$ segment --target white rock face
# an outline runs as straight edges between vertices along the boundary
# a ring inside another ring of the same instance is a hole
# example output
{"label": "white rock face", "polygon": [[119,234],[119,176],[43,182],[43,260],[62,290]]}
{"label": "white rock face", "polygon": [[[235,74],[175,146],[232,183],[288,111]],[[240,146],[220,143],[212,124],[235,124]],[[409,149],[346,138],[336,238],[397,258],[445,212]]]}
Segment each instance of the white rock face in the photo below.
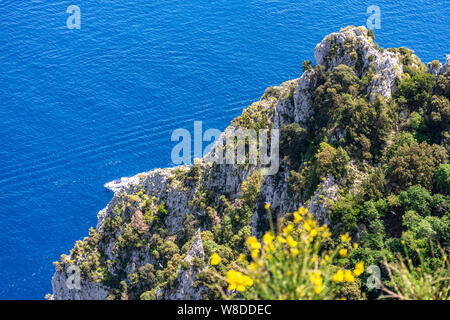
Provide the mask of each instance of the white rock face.
{"label": "white rock face", "polygon": [[287,82],[283,84],[284,86],[282,93],[275,109],[274,124],[274,128],[280,128],[285,125],[295,122],[305,125],[312,114],[312,93],[313,85],[311,81],[314,74],[314,70],[307,71],[298,79]]}
{"label": "white rock face", "polygon": [[372,67],[375,72],[368,89],[372,102],[376,94],[379,94],[386,98],[390,98],[395,88],[395,79],[401,76],[403,69],[398,57],[395,53],[385,50],[382,52],[378,50],[372,40],[368,35],[368,30],[364,27],[349,27],[341,29],[339,33],[333,33],[324,38],[316,47],[314,56],[317,64],[325,65],[326,69],[332,70],[338,65],[343,64],[351,67],[355,65],[355,72],[361,77],[367,74]]}
{"label": "white rock face", "polygon": [[334,177],[330,175],[326,179],[319,187],[309,202],[308,211],[313,212],[318,221],[324,224],[329,224],[327,210],[331,208],[332,202],[336,201],[338,197],[339,193],[339,184],[335,181]]}
{"label": "white rock face", "polygon": [[440,74],[444,74],[450,67],[450,54],[447,54],[446,57],[446,62],[442,68],[441,67]]}
{"label": "white rock face", "polygon": [[64,272],[56,272],[53,277],[52,280],[53,295],[52,298],[54,300],[106,300],[108,295],[108,291],[105,287],[98,283],[93,283],[82,279],[80,285],[81,289],[75,289],[77,288],[69,289],[66,283],[68,279]]}

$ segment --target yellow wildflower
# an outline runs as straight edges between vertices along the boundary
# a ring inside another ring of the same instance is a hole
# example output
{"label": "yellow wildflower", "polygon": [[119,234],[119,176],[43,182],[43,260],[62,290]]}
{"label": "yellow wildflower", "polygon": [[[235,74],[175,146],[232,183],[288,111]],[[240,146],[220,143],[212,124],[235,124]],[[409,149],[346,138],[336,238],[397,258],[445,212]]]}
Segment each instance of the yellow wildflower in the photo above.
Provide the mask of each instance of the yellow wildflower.
{"label": "yellow wildflower", "polygon": [[210,261],[211,265],[218,265],[221,261],[221,260],[220,256],[216,253],[214,253],[211,257]]}
{"label": "yellow wildflower", "polygon": [[350,242],[351,240],[351,238],[348,234],[347,232],[346,234],[342,235],[341,236],[341,240],[344,242]]}
{"label": "yellow wildflower", "polygon": [[358,243],[354,243],[353,246],[356,250],[359,246],[359,244]]}
{"label": "yellow wildflower", "polygon": [[267,232],[263,237],[263,241],[265,245],[265,249],[267,252],[271,252],[274,251],[273,242],[273,241],[275,238],[272,234],[271,232]]}
{"label": "yellow wildflower", "polygon": [[265,210],[269,211],[271,206],[271,204],[270,203],[266,203],[264,206]]}
{"label": "yellow wildflower", "polygon": [[323,280],[322,278],[319,270],[318,270],[313,273],[312,272],[308,272],[310,281],[315,285],[315,290],[316,294],[320,294],[322,291],[322,286]]}
{"label": "yellow wildflower", "polygon": [[353,282],[355,278],[354,277],[351,271],[350,270],[346,270],[344,274],[344,277],[345,281],[349,282]]}
{"label": "yellow wildflower", "polygon": [[277,238],[278,242],[282,243],[286,243],[286,241],[283,237],[279,236],[277,236]]}
{"label": "yellow wildflower", "polygon": [[298,244],[298,242],[294,240],[291,236],[288,236],[287,239],[287,243],[291,248],[292,246],[292,248],[297,246]]}
{"label": "yellow wildflower", "polygon": [[238,292],[242,292],[246,290],[246,287],[249,287],[253,285],[253,280],[249,277],[245,275],[244,275],[240,272],[234,270],[230,270],[227,274],[226,281],[228,282],[229,286],[228,285],[228,290],[237,290]]}
{"label": "yellow wildflower", "polygon": [[311,229],[311,227],[308,221],[306,221],[305,220],[304,225],[305,230],[309,232]]}
{"label": "yellow wildflower", "polygon": [[333,275],[332,280],[335,282],[343,282],[344,280],[344,272],[341,270],[339,270]]}
{"label": "yellow wildflower", "polygon": [[284,228],[283,229],[283,233],[287,235],[288,234],[290,234],[293,230],[293,228],[294,230],[293,225],[290,224],[288,225]]}
{"label": "yellow wildflower", "polygon": [[292,255],[295,257],[299,254],[299,250],[296,248],[291,248],[290,250]]}
{"label": "yellow wildflower", "polygon": [[310,236],[313,237],[317,236],[318,232],[317,229],[312,229],[310,233]]}
{"label": "yellow wildflower", "polygon": [[362,261],[357,264],[356,265],[354,270],[353,273],[357,276],[361,275],[364,271],[364,261]]}
{"label": "yellow wildflower", "polygon": [[298,209],[298,214],[302,216],[306,215],[308,213],[308,209],[306,208],[302,208],[304,207]]}
{"label": "yellow wildflower", "polygon": [[348,256],[348,252],[347,249],[341,249],[339,250],[339,254],[341,257],[345,257],[344,258]]}
{"label": "yellow wildflower", "polygon": [[259,250],[261,247],[261,245],[256,238],[257,237],[252,236],[248,238],[247,238],[246,242],[249,247],[253,250]]}
{"label": "yellow wildflower", "polygon": [[316,294],[320,294],[322,291],[322,284],[318,285],[316,285],[315,288],[315,292]]}
{"label": "yellow wildflower", "polygon": [[263,237],[263,241],[267,246],[267,244],[272,243],[272,242],[275,238],[272,234],[271,232],[267,232]]}
{"label": "yellow wildflower", "polygon": [[294,212],[294,223],[299,223],[302,219],[302,218],[298,212]]}

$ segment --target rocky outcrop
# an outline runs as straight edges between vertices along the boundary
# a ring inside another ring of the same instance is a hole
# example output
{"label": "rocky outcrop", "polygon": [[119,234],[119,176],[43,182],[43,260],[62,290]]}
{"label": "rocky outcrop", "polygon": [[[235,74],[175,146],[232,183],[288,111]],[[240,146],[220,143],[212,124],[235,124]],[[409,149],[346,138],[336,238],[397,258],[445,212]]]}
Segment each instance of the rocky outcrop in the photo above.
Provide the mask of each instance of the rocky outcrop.
{"label": "rocky outcrop", "polygon": [[440,75],[444,74],[450,67],[450,55],[446,55],[446,61],[444,65],[439,61],[437,60],[432,61],[427,64],[427,72],[437,77]]}
{"label": "rocky outcrop", "polygon": [[334,202],[338,199],[340,184],[330,174],[319,186],[317,190],[309,201],[308,210],[314,213],[317,220],[323,224],[329,224],[328,214],[327,210],[331,209]]}
{"label": "rocky outcrop", "polygon": [[53,295],[52,298],[54,300],[105,300],[108,295],[108,290],[109,289],[98,283],[87,281],[82,279],[79,284],[79,288],[67,284],[69,282],[68,275],[64,272],[56,272],[53,277],[52,280]]}
{"label": "rocky outcrop", "polygon": [[195,238],[191,247],[185,257],[184,261],[189,263],[190,267],[186,270],[181,271],[178,276],[178,284],[175,290],[164,293],[164,299],[173,300],[197,300],[201,299],[203,293],[206,289],[203,287],[195,285],[196,275],[203,270],[199,269],[194,266],[193,263],[194,258],[198,258],[203,260],[205,257],[201,236],[200,229],[196,233]]}
{"label": "rocky outcrop", "polygon": [[370,85],[367,90],[373,101],[375,94],[379,94],[386,98],[390,98],[395,88],[395,80],[400,77],[403,71],[398,55],[387,50],[379,50],[377,45],[375,45],[372,38],[368,34],[366,27],[346,27],[337,33],[333,33],[324,38],[316,47],[314,56],[317,63],[323,65],[328,69],[332,70],[338,65],[343,64],[355,68],[356,73],[361,77],[370,74]]}

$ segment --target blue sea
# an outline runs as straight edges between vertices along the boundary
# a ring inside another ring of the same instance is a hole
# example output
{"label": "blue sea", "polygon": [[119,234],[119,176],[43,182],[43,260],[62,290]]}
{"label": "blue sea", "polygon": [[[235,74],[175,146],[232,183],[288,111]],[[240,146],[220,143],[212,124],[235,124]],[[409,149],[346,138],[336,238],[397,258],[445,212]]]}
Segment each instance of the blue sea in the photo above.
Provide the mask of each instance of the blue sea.
{"label": "blue sea", "polygon": [[[0,0],[0,299],[43,299],[45,294],[51,292],[52,262],[71,249],[75,241],[87,236],[89,227],[96,225],[98,211],[106,205],[113,194],[102,187],[104,183],[120,177],[133,175],[153,168],[171,166],[171,150],[175,143],[170,140],[172,131],[178,128],[193,130],[193,121],[203,121],[203,129],[214,128],[222,130],[249,104],[259,98],[267,87],[300,76],[303,59],[312,59],[315,46],[326,35],[348,25],[366,25],[366,8],[377,4],[381,10],[381,30],[375,30],[376,40],[383,47],[408,46],[425,62],[437,59],[444,61],[446,53],[450,53],[450,1],[393,1],[319,0],[315,1],[281,0],[183,0],[100,1]],[[66,25],[69,5],[77,5],[81,10],[81,29],[68,29]]]}

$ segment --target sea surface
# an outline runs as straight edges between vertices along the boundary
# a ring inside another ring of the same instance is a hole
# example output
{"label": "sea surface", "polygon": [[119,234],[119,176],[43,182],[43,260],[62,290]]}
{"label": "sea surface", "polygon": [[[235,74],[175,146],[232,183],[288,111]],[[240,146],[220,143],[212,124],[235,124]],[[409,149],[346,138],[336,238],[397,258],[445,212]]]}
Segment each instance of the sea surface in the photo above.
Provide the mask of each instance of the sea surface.
{"label": "sea surface", "polygon": [[[158,167],[171,166],[171,150],[175,143],[170,140],[172,131],[178,128],[193,130],[193,121],[203,121],[203,129],[214,128],[222,130],[248,105],[259,98],[267,87],[300,76],[302,60],[312,59],[315,46],[326,35],[348,25],[366,25],[366,8],[377,4],[381,10],[381,30],[375,30],[376,40],[383,47],[409,46],[425,62],[437,59],[444,61],[446,53],[450,53],[450,1],[381,1],[342,0],[338,1],[260,0],[179,0],[102,1],[0,0],[0,299],[43,299],[45,294],[51,292],[52,262],[71,249],[75,241],[87,236],[89,227],[96,225],[98,211],[106,205],[113,194],[102,187],[104,183],[123,176],[129,176]],[[78,5],[81,10],[81,29],[68,29],[66,25],[69,5]]]}

